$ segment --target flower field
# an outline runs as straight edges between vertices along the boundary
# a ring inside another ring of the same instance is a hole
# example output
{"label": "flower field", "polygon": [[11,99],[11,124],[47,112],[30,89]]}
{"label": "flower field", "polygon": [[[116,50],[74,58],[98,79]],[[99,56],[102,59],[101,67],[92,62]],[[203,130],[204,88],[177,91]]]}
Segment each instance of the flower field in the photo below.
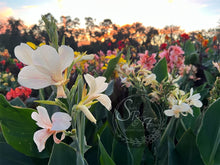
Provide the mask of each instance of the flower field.
{"label": "flower field", "polygon": [[137,47],[126,40],[122,40],[115,42],[108,42],[108,51],[88,52],[74,51],[71,46],[65,45],[65,39],[59,41],[56,24],[53,19],[49,20],[44,17],[43,19],[49,40],[47,44],[43,42],[38,45],[31,42],[21,43],[14,47],[14,58],[6,48],[0,55],[0,164],[46,164],[57,165],[61,164],[94,165],[214,165],[220,164],[220,83],[220,41],[215,35],[207,37],[200,34],[189,34],[183,33],[175,39],[168,35],[164,36],[163,41],[159,45],[152,47]]}

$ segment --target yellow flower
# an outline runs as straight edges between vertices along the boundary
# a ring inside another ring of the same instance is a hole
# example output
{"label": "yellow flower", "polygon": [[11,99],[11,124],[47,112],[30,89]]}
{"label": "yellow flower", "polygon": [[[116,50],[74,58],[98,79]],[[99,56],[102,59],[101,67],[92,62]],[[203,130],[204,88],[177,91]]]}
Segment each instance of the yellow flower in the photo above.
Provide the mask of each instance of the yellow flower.
{"label": "yellow flower", "polygon": [[14,82],[15,80],[15,78],[13,77],[11,77],[11,81]]}
{"label": "yellow flower", "polygon": [[8,86],[8,83],[3,83],[4,86]]}
{"label": "yellow flower", "polygon": [[6,73],[4,74],[3,74],[2,78],[7,78],[8,76],[8,74]]}

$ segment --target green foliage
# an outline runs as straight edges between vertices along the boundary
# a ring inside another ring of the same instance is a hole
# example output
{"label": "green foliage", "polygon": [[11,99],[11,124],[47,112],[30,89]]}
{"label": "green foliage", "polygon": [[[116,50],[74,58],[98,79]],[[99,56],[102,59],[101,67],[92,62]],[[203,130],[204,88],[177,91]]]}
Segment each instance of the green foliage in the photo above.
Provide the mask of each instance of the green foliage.
{"label": "green foliage", "polygon": [[156,79],[159,83],[160,82],[165,79],[169,77],[168,76],[167,63],[166,58],[164,58],[158,62],[155,66],[153,70],[153,73],[156,74]]}
{"label": "green foliage", "polygon": [[203,160],[206,165],[215,165],[220,164],[220,121],[219,119],[220,113],[219,109],[220,105],[220,99],[219,99],[211,105],[206,112],[203,119],[202,125],[199,131],[197,138],[197,143],[201,156]]}
{"label": "green foliage", "polygon": [[114,161],[112,159],[106,151],[100,139],[99,135],[98,134],[98,138],[99,148],[101,153],[100,157],[100,161],[101,165],[107,165],[105,164],[111,165],[115,165]]}
{"label": "green foliage", "polygon": [[2,131],[5,139],[7,143],[20,152],[25,154],[26,155],[34,157],[39,157],[44,158],[48,156],[48,154],[46,150],[41,153],[39,153],[35,144],[34,145],[33,136],[34,133],[38,128],[35,122],[31,117],[31,113],[35,111],[36,110],[25,108],[21,108],[13,106],[12,106],[8,103],[3,95],[0,95],[0,118]]}
{"label": "green foliage", "polygon": [[52,165],[72,165],[76,164],[76,160],[77,154],[75,150],[73,148],[66,144],[62,142],[59,144],[54,144],[50,158],[49,163],[47,164]]}
{"label": "green foliage", "polygon": [[185,53],[185,63],[186,65],[193,64],[193,65],[198,64],[199,60],[199,57],[197,51],[196,51],[193,43],[189,40],[187,40],[185,44],[184,53],[185,51],[184,55]]}

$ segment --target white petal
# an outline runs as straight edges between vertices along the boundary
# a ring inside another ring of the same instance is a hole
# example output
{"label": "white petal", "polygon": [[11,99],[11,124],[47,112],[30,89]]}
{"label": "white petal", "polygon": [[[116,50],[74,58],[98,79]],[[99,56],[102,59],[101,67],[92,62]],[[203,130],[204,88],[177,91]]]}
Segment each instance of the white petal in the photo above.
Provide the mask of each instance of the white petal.
{"label": "white petal", "polygon": [[105,83],[106,79],[106,78],[102,76],[98,76],[100,77],[95,78],[96,90],[94,91],[98,94],[99,93],[101,93],[107,89],[108,85],[108,83]]}
{"label": "white petal", "polygon": [[181,103],[183,104],[179,105],[179,110],[182,112],[187,112],[191,109],[189,105],[185,103]]}
{"label": "white petal", "polygon": [[166,116],[173,116],[174,115],[174,111],[172,110],[165,110],[164,112]]}
{"label": "white petal", "polygon": [[96,123],[96,120],[92,114],[89,110],[85,105],[80,105],[82,106],[77,106],[85,115],[90,121]]}
{"label": "white petal", "polygon": [[94,55],[92,54],[90,55],[86,55],[81,58],[80,61],[85,60],[93,60],[94,59]]}
{"label": "white petal", "polygon": [[52,134],[52,133],[47,130],[49,129],[43,129],[36,131],[34,134],[34,135],[33,139],[36,144],[39,151],[40,152],[45,148],[45,144],[47,140]]}
{"label": "white petal", "polygon": [[40,106],[38,106],[37,108],[38,114],[37,112],[33,112],[31,115],[32,119],[34,119],[34,120],[38,122],[36,123],[39,127],[49,129],[52,127],[52,123],[51,122],[47,111],[44,107]]}
{"label": "white petal", "polygon": [[201,108],[203,104],[200,100],[194,100],[193,103],[193,105],[199,108]]}
{"label": "white petal", "polygon": [[90,89],[89,92],[89,94],[93,94],[95,92],[96,88],[95,79],[92,75],[89,74],[85,74],[84,77]]}
{"label": "white petal", "polygon": [[44,88],[53,84],[53,82],[49,76],[42,73],[38,71],[35,67],[31,65],[32,66],[27,66],[21,69],[21,70],[18,75],[18,82],[23,86],[34,89],[39,89]]}
{"label": "white petal", "polygon": [[52,117],[51,116],[53,126],[52,126],[51,130],[60,131],[68,129],[70,127],[71,123],[70,121],[72,120],[71,116],[69,114],[61,112],[57,112],[53,114]]}
{"label": "white petal", "polygon": [[111,108],[111,101],[109,97],[108,96],[104,94],[100,94],[100,95],[97,99],[101,104],[105,106],[107,110],[110,110]]}
{"label": "white petal", "polygon": [[197,100],[201,98],[201,95],[198,93],[190,97],[191,100]]}
{"label": "white petal", "polygon": [[62,71],[64,70],[71,65],[74,59],[74,52],[72,48],[68,46],[62,45],[63,46],[59,47],[58,52],[60,56],[61,65],[61,69]]}
{"label": "white petal", "polygon": [[193,88],[191,88],[190,91],[190,96],[194,95],[193,94]]}
{"label": "white petal", "polygon": [[52,47],[47,45],[43,45],[43,46],[37,48],[34,52],[33,57],[33,61],[34,65],[40,66],[40,67],[45,69],[49,73],[45,73],[52,75],[53,73],[62,72],[60,64],[61,64],[61,59],[59,55],[55,49],[55,48]]}
{"label": "white petal", "polygon": [[31,65],[32,63],[32,57],[34,50],[26,44],[22,43],[20,45],[15,47],[14,52],[17,59],[23,63],[27,65]]}

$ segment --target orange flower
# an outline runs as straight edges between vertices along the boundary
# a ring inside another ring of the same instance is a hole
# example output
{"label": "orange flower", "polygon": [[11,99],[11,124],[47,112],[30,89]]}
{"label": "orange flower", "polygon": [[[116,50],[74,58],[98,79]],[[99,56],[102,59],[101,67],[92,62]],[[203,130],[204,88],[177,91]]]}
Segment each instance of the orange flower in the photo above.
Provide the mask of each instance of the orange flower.
{"label": "orange flower", "polygon": [[207,47],[207,46],[209,42],[209,41],[210,40],[206,39],[202,41],[202,45],[203,47]]}
{"label": "orange flower", "polygon": [[215,35],[213,38],[213,42],[214,42],[218,39],[217,38]]}

